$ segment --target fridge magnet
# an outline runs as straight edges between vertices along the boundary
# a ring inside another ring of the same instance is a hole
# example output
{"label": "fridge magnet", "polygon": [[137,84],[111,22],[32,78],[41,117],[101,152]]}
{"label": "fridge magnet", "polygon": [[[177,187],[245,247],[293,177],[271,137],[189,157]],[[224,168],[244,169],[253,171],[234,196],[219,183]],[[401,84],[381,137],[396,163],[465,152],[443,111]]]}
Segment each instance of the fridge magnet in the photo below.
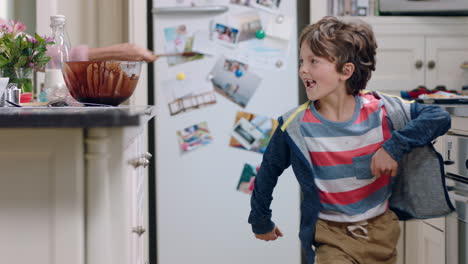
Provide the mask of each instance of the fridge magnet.
{"label": "fridge magnet", "polygon": [[277,13],[279,10],[281,0],[252,0],[253,3],[250,5],[254,7],[268,12]]}
{"label": "fridge magnet", "polygon": [[245,107],[257,89],[261,82],[261,78],[254,73],[248,70],[250,66],[237,60],[227,59],[224,57],[220,57],[211,72],[210,71],[211,80],[215,88],[215,91],[242,107]]}
{"label": "fridge magnet", "polygon": [[238,42],[245,41],[256,38],[257,32],[262,29],[262,24],[260,16],[258,12],[254,11],[248,11],[250,12],[239,13],[241,14],[231,15],[229,18],[230,24],[237,26],[240,30]]}
{"label": "fridge magnet", "polygon": [[254,166],[250,164],[246,163],[243,168],[237,187],[238,192],[239,191],[250,195],[253,191],[254,187],[255,178],[257,174],[259,167],[260,166]]}
{"label": "fridge magnet", "polygon": [[210,81],[205,79],[203,76],[187,73],[178,73],[174,78],[163,81],[162,86],[164,96],[167,102],[170,114],[174,115],[196,109],[216,103],[216,96],[212,85]]}
{"label": "fridge magnet", "polygon": [[192,150],[211,143],[213,139],[209,131],[208,126],[206,121],[202,122],[186,128],[182,130],[177,131],[177,135],[178,139],[182,152],[187,152]]}
{"label": "fridge magnet", "polygon": [[[165,49],[166,53],[175,53],[192,52],[193,40],[194,40],[193,35],[188,34],[188,30],[186,25],[178,25],[180,26],[166,28],[164,29],[165,41],[166,39]],[[172,66],[183,63],[196,60],[203,59],[203,54],[196,54],[192,56],[168,56],[167,61],[169,66]]]}
{"label": "fridge magnet", "polygon": [[239,29],[236,28],[231,26],[228,26],[224,24],[217,22],[219,23],[214,23],[214,27],[212,29],[212,38],[214,42],[220,43],[228,47],[235,47],[238,41],[239,35]]}
{"label": "fridge magnet", "polygon": [[278,125],[277,120],[264,116],[254,114],[246,112],[238,112],[235,120],[235,124],[231,133],[230,146],[233,147],[244,149],[260,153],[264,153],[274,131]]}

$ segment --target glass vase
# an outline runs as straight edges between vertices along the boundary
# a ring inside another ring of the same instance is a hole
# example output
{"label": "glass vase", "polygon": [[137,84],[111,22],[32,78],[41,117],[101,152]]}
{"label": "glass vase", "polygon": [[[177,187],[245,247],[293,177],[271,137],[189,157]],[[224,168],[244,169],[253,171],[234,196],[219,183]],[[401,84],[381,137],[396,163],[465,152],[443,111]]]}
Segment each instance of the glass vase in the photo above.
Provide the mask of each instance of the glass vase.
{"label": "glass vase", "polygon": [[34,68],[3,68],[3,76],[9,78],[9,84],[13,83],[16,84],[19,89],[21,89],[22,97],[22,102],[30,102],[33,97],[34,88],[33,90],[33,84]]}

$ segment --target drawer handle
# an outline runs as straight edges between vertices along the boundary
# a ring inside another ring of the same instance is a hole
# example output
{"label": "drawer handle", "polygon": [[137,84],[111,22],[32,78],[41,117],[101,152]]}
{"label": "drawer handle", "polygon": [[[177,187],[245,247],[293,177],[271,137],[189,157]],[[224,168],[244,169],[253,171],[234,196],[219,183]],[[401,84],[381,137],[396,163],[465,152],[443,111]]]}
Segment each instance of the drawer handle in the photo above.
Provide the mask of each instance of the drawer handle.
{"label": "drawer handle", "polygon": [[453,165],[455,162],[451,160],[446,160],[445,162],[444,160],[444,165]]}
{"label": "drawer handle", "polygon": [[138,234],[136,235],[141,236],[145,233],[146,229],[141,226],[136,226],[138,227],[134,227],[132,230],[132,232]]}
{"label": "drawer handle", "polygon": [[149,152],[146,152],[144,155],[144,159],[145,157],[148,161],[149,160],[154,156]]}
{"label": "drawer handle", "polygon": [[135,168],[139,168],[137,167],[143,166],[145,168],[149,165],[150,161],[148,159],[144,158],[139,158],[131,160],[128,162]]}

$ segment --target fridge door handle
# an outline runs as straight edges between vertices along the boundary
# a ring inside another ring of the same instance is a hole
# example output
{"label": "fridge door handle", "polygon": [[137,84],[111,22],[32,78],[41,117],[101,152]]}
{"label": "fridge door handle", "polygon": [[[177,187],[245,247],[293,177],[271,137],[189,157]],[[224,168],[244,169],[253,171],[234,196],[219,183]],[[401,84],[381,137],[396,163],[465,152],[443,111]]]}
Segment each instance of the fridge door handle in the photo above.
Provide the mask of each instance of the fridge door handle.
{"label": "fridge door handle", "polygon": [[228,6],[220,5],[209,5],[205,6],[185,7],[155,7],[151,10],[153,14],[163,15],[186,14],[219,14],[227,12],[229,10]]}

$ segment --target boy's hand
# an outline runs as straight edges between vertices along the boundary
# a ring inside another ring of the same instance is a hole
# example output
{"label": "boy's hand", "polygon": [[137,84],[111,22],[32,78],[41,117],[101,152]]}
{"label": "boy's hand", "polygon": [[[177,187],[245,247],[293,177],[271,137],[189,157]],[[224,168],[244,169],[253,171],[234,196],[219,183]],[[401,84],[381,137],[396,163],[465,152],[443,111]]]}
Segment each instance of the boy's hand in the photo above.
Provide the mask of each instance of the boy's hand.
{"label": "boy's hand", "polygon": [[275,240],[279,237],[282,237],[283,235],[279,228],[275,226],[275,228],[271,231],[267,233],[263,234],[255,234],[255,237],[258,239],[266,241],[270,241]]}
{"label": "boy's hand", "polygon": [[373,175],[378,178],[379,177],[383,175],[388,175],[395,176],[397,175],[398,167],[398,163],[382,148],[381,148],[377,150],[377,151],[373,156],[371,162],[371,169],[372,175]]}

